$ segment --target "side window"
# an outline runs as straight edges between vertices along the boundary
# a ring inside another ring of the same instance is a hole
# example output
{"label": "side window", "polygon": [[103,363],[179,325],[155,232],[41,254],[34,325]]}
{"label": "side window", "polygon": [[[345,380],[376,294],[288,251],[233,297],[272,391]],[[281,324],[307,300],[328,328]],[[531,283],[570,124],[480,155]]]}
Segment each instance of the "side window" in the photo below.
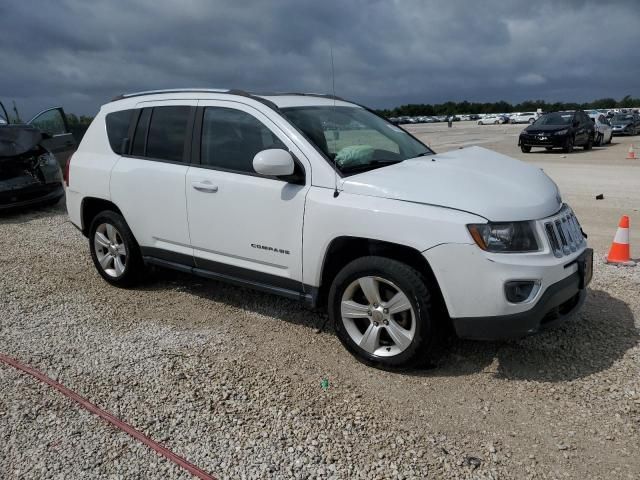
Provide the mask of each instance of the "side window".
{"label": "side window", "polygon": [[183,161],[184,149],[187,129],[187,125],[191,109],[189,106],[164,106],[153,108],[147,137],[145,157],[174,161]]}
{"label": "side window", "polygon": [[131,154],[135,156],[145,156],[145,151],[147,135],[147,131],[151,114],[151,108],[144,108],[139,117],[138,122],[136,126],[132,147]]}
{"label": "side window", "polygon": [[201,149],[200,160],[202,164],[227,170],[250,173],[254,173],[253,164],[253,158],[258,152],[268,149],[288,149],[264,124],[249,114],[239,110],[217,107],[207,107],[204,111],[202,127]]}
{"label": "side window", "polygon": [[128,140],[128,132],[132,116],[133,116],[134,110],[121,110],[123,111],[114,112],[107,114],[105,118],[107,134],[111,148],[116,154],[126,153],[126,140]]}
{"label": "side window", "polygon": [[64,119],[60,110],[56,108],[44,112],[32,120],[31,124],[41,130],[51,135],[58,135],[67,133]]}

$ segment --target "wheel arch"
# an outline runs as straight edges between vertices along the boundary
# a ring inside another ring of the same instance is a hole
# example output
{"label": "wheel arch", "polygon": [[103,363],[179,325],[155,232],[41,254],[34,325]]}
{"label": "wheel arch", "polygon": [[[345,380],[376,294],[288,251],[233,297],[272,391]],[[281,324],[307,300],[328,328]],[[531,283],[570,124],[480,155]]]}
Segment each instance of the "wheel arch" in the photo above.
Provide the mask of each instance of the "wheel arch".
{"label": "wheel arch", "polygon": [[92,221],[99,212],[106,210],[110,210],[122,215],[122,213],[118,207],[112,202],[105,199],[94,197],[85,197],[81,203],[81,231],[87,238],[89,235],[89,229]]}
{"label": "wheel arch", "polygon": [[393,259],[409,265],[423,275],[428,287],[430,287],[434,304],[448,318],[448,312],[436,277],[429,263],[419,250],[405,245],[362,237],[342,236],[333,239],[326,251],[321,268],[320,283],[316,298],[316,305],[326,305],[329,290],[336,275],[346,264],[358,258],[366,256],[379,256]]}

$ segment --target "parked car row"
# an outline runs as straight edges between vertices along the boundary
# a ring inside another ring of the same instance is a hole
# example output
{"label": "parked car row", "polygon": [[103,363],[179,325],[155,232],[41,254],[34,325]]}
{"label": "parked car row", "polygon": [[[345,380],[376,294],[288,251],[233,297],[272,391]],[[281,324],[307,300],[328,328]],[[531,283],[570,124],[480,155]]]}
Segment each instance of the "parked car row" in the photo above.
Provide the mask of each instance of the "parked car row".
{"label": "parked car row", "polygon": [[617,113],[609,120],[604,113],[597,111],[590,111],[589,114],[581,110],[566,111],[552,112],[543,115],[522,131],[519,137],[518,144],[524,153],[530,152],[533,147],[542,147],[548,150],[560,148],[567,153],[573,152],[574,147],[579,146],[587,150],[591,149],[593,145],[599,146],[611,143],[613,134],[630,135],[638,135],[640,131],[640,115],[636,113]]}

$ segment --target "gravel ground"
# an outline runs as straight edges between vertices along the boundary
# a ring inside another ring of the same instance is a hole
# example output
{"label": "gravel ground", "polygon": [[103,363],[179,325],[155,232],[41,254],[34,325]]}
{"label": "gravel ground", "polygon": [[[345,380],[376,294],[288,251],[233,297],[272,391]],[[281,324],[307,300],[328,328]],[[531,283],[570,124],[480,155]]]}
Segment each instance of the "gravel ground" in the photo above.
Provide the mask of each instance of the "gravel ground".
{"label": "gravel ground", "polygon": [[[315,334],[325,317],[284,299],[169,272],[157,272],[140,289],[121,290],[108,286],[96,273],[90,260],[86,239],[67,221],[63,205],[0,218],[0,351],[46,373],[219,478],[472,478],[477,479],[570,478],[637,479],[640,475],[640,333],[640,268],[620,268],[602,264],[600,249],[588,301],[576,319],[557,330],[519,341],[493,344],[452,340],[437,367],[398,375],[367,368],[350,357],[330,330]],[[0,478],[189,478],[188,474],[44,385],[0,363]],[[322,390],[321,380],[328,379],[330,388]]]}

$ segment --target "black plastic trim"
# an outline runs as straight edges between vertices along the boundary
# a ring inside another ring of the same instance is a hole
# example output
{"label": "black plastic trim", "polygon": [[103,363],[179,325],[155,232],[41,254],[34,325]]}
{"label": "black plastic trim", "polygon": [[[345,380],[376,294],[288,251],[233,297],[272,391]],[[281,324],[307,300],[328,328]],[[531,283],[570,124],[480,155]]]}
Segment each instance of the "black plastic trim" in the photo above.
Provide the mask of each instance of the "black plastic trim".
{"label": "black plastic trim", "polygon": [[317,296],[306,292],[314,290],[299,281],[220,263],[152,247],[140,247],[145,263],[152,264],[204,277],[279,295],[284,297],[314,305]]}
{"label": "black plastic trim", "polygon": [[[461,338],[477,340],[496,340],[521,338],[560,324],[576,312],[584,303],[587,294],[586,289],[580,289],[581,279],[579,271],[548,287],[534,307],[527,311],[517,314],[487,317],[465,317],[451,319],[457,335]],[[569,311],[564,313],[553,311],[558,307],[573,300],[575,303]],[[552,314],[552,318],[546,317]]]}

